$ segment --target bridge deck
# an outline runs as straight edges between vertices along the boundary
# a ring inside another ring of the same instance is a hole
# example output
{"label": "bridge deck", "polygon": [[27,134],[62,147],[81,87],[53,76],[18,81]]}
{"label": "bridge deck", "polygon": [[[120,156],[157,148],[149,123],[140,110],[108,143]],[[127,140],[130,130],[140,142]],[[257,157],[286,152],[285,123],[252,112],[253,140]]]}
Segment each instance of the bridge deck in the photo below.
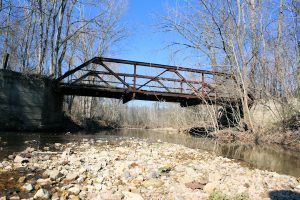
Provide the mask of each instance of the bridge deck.
{"label": "bridge deck", "polygon": [[[239,98],[226,91],[226,84],[232,84],[234,79],[232,75],[213,71],[195,69],[141,62],[116,59],[96,57],[67,72],[61,77],[57,79],[58,83],[58,91],[66,95],[90,96],[122,99],[124,103],[134,99],[140,100],[155,101],[177,102],[184,106],[196,105],[205,103],[212,104],[236,104],[240,102]],[[117,72],[116,66],[123,68],[117,70],[126,72]],[[129,73],[131,67],[133,72]]]}

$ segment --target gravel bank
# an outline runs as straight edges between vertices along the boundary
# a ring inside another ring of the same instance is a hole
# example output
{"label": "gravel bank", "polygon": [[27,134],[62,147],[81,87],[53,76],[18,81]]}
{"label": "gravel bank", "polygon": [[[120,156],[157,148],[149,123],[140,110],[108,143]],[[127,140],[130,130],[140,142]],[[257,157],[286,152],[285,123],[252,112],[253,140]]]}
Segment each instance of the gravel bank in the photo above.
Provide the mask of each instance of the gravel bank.
{"label": "gravel bank", "polygon": [[39,151],[32,148],[28,148],[17,155],[9,156],[9,160],[0,163],[0,176],[5,177],[10,184],[0,183],[0,199],[12,198],[17,199],[23,198],[28,199],[95,199],[116,200],[169,199],[181,200],[204,199],[271,199],[279,198],[295,199],[300,198],[300,184],[295,177],[245,167],[233,160],[216,156],[210,153],[204,152],[178,145],[160,142],[154,143],[148,143],[144,141],[134,140],[110,142],[89,140],[85,139],[80,143],[56,144],[52,147]]}

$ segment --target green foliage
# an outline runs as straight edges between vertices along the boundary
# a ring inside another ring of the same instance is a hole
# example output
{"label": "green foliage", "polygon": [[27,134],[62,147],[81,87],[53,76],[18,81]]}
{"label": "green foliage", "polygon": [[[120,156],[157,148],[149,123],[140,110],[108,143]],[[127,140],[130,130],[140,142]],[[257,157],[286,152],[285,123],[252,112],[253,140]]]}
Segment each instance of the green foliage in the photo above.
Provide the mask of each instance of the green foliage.
{"label": "green foliage", "polygon": [[222,192],[216,191],[211,193],[210,192],[209,199],[210,200],[249,200],[249,196],[246,194],[240,194],[235,196],[231,198],[230,198],[224,194],[220,193]]}
{"label": "green foliage", "polygon": [[225,195],[219,192],[215,191],[216,192],[212,192],[209,196],[209,200],[229,200],[229,198]]}
{"label": "green foliage", "polygon": [[248,194],[240,194],[238,195],[233,197],[233,200],[249,200],[250,199]]}

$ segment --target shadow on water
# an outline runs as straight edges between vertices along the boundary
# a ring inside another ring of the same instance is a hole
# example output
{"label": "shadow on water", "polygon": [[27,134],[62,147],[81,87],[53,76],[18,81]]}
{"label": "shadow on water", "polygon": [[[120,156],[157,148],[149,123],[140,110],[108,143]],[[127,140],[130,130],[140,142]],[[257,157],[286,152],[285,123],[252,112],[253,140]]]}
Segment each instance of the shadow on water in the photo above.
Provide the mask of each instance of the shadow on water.
{"label": "shadow on water", "polygon": [[269,192],[269,196],[271,200],[299,200],[300,198],[300,193],[288,190],[276,190]]}
{"label": "shadow on water", "polygon": [[135,138],[138,139],[144,139],[150,142],[156,142],[159,140],[166,142],[183,145],[188,147],[205,151],[213,152],[218,155],[239,160],[245,162],[249,166],[260,169],[273,171],[298,177],[300,176],[300,156],[299,152],[284,149],[280,147],[273,146],[247,145],[243,145],[236,143],[225,144],[206,137],[195,137],[187,134],[177,134],[176,132],[145,130],[133,130],[120,129],[116,130],[108,130],[97,132],[81,132],[69,134],[61,133],[24,133],[20,132],[16,133],[10,132],[0,132],[1,141],[0,142],[0,160],[15,152],[23,151],[29,145],[38,149],[53,143],[65,143],[82,140],[84,138],[88,139],[103,140],[119,140]]}

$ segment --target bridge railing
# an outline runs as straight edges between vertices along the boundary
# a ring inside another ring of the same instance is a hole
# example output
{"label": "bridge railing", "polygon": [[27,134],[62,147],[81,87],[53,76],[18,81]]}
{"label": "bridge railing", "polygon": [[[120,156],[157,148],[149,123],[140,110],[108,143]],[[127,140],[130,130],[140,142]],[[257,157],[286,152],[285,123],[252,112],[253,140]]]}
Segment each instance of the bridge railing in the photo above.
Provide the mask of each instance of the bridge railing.
{"label": "bridge railing", "polygon": [[225,97],[230,94],[224,89],[220,89],[222,85],[227,85],[235,78],[230,74],[221,72],[197,69],[150,63],[125,60],[100,57],[96,57],[67,72],[56,80],[62,84],[73,85],[84,85],[90,87],[98,87],[110,89],[121,89],[125,91],[146,93],[145,92],[165,93],[189,96],[210,97],[214,98],[221,97]]}

